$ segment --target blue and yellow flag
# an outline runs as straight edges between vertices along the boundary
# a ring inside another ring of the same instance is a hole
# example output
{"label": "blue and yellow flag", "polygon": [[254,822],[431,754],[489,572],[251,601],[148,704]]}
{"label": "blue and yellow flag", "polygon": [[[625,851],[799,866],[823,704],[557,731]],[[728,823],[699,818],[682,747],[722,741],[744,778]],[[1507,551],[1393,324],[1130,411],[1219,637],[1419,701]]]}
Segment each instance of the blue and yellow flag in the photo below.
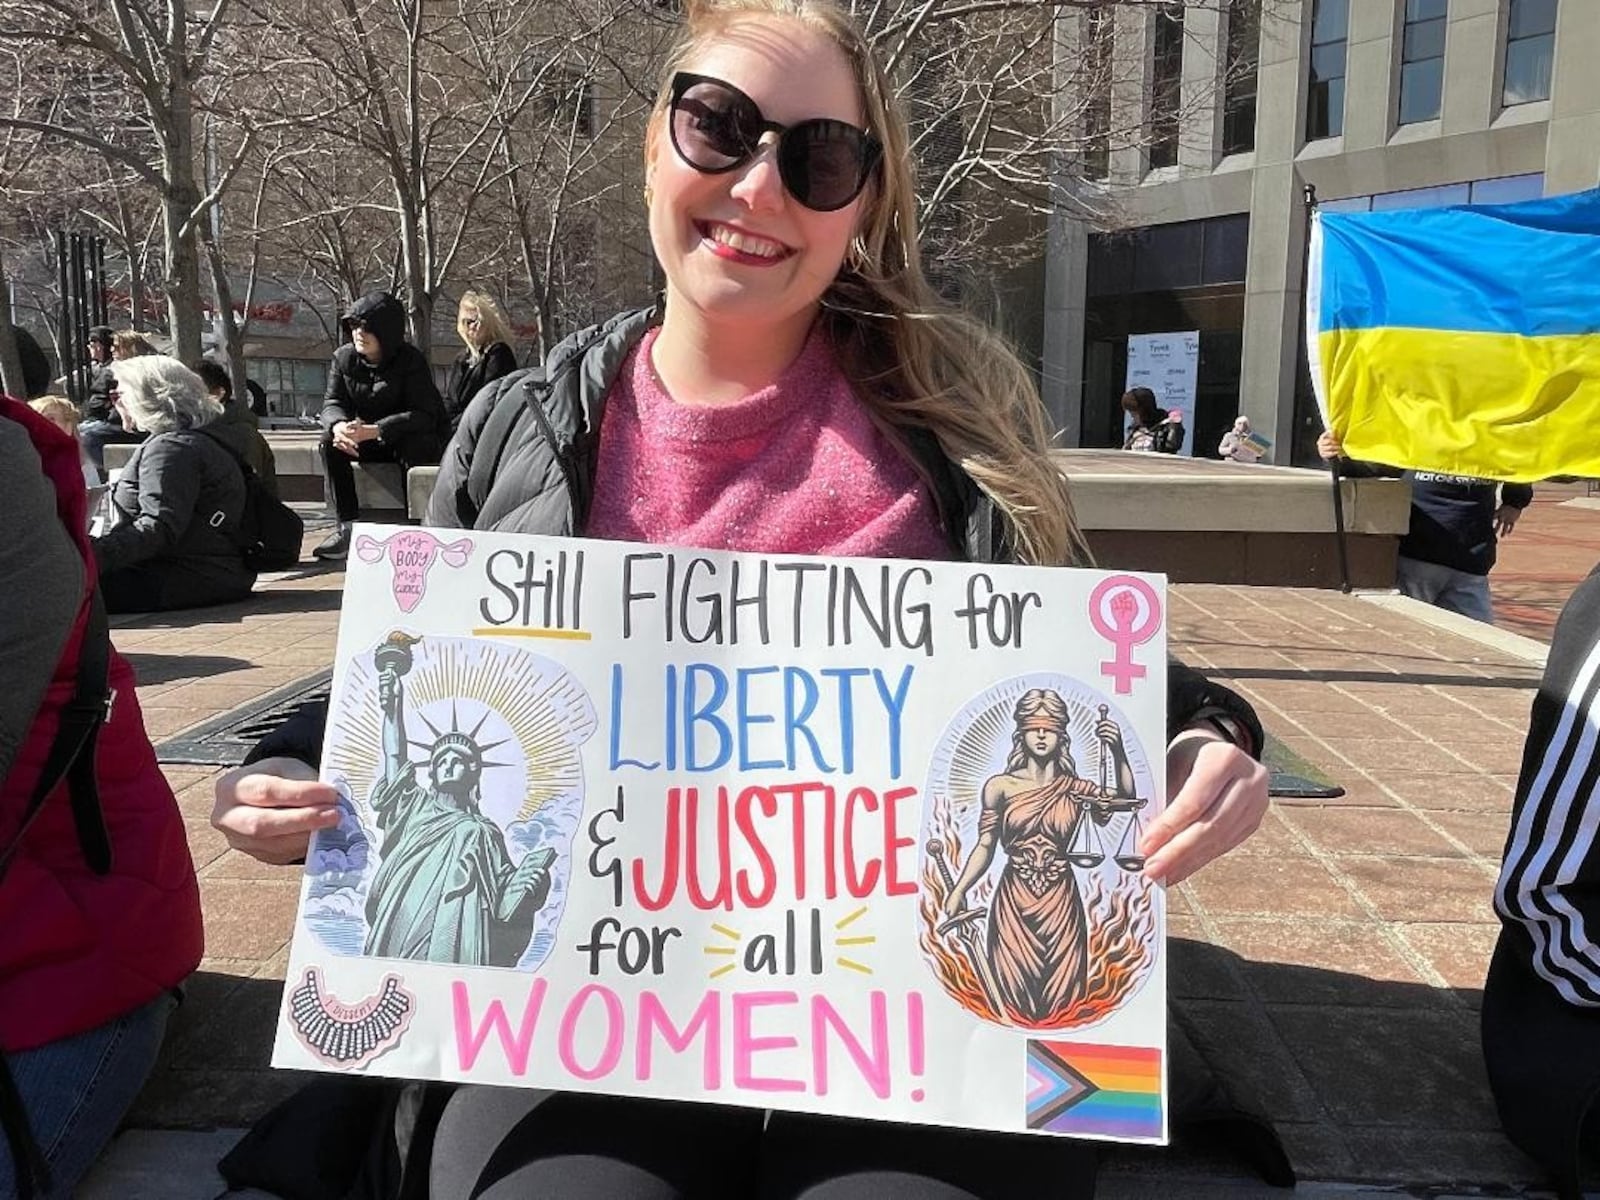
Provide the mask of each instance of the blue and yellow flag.
{"label": "blue and yellow flag", "polygon": [[1340,437],[1347,456],[1388,465],[1526,483],[1561,474],[1600,476],[1600,190],[1504,205],[1317,215],[1313,224],[1307,296],[1308,343],[1313,378],[1325,425]]}

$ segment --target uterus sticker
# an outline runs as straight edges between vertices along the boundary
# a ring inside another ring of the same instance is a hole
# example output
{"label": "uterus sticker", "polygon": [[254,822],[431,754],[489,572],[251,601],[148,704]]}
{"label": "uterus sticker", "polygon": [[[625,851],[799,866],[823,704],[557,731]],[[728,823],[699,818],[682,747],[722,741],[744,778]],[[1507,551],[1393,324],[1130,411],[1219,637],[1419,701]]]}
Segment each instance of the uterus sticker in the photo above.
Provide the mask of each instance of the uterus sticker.
{"label": "uterus sticker", "polygon": [[355,552],[362,561],[375,565],[387,557],[392,567],[392,589],[395,602],[402,613],[411,614],[424,598],[430,572],[436,561],[442,560],[447,567],[458,568],[466,566],[473,548],[473,540],[464,537],[445,544],[426,529],[400,531],[382,540],[361,533],[356,539]]}

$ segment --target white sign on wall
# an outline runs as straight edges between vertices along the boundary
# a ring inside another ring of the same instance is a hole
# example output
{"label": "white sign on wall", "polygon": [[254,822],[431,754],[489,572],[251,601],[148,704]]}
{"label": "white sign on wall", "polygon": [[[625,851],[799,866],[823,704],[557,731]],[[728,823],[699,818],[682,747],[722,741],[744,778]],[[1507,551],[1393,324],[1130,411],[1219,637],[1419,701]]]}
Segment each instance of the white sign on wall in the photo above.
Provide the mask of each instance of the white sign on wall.
{"label": "white sign on wall", "polygon": [[[1148,387],[1155,393],[1157,404],[1164,409],[1181,413],[1188,432],[1179,453],[1184,456],[1193,455],[1199,347],[1199,331],[1129,335],[1127,370],[1125,388]],[[1132,423],[1125,419],[1125,433]]]}

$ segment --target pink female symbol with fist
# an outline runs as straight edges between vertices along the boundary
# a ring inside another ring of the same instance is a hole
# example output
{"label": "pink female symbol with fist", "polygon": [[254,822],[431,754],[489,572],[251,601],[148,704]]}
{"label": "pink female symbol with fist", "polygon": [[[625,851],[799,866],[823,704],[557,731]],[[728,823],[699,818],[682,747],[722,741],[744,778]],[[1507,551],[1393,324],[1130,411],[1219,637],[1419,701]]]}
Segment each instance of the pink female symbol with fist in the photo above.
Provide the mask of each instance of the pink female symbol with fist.
{"label": "pink female symbol with fist", "polygon": [[1160,600],[1154,588],[1145,580],[1129,575],[1117,575],[1102,581],[1090,595],[1089,616],[1094,630],[1116,647],[1114,659],[1101,662],[1101,673],[1113,680],[1116,694],[1131,693],[1134,680],[1145,678],[1146,667],[1133,661],[1133,648],[1151,639],[1161,628],[1162,616]]}
{"label": "pink female symbol with fist", "polygon": [[409,614],[418,606],[424,595],[429,572],[436,559],[442,559],[448,566],[459,568],[467,563],[473,544],[470,538],[462,538],[450,543],[442,543],[430,532],[419,529],[399,532],[381,541],[364,534],[356,538],[355,551],[364,562],[376,563],[387,557],[390,561],[393,573],[393,595],[401,612]]}

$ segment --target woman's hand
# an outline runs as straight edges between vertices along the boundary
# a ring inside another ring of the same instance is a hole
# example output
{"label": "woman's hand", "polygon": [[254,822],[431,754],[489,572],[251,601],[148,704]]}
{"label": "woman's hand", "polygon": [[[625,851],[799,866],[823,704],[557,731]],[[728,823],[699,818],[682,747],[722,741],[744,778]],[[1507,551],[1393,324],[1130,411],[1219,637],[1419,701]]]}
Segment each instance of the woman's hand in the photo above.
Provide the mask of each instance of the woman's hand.
{"label": "woman's hand", "polygon": [[339,823],[338,792],[330,785],[318,781],[315,769],[296,758],[281,757],[265,759],[226,773],[217,781],[211,824],[223,834],[231,846],[263,862],[282,865],[302,861],[306,856],[313,831],[334,827]]}
{"label": "woman's hand", "polygon": [[1208,729],[1183,730],[1169,746],[1167,758],[1168,805],[1145,829],[1138,848],[1146,858],[1145,874],[1167,885],[1179,883],[1201,867],[1245,841],[1259,826],[1268,808],[1268,770],[1235,745]]}

